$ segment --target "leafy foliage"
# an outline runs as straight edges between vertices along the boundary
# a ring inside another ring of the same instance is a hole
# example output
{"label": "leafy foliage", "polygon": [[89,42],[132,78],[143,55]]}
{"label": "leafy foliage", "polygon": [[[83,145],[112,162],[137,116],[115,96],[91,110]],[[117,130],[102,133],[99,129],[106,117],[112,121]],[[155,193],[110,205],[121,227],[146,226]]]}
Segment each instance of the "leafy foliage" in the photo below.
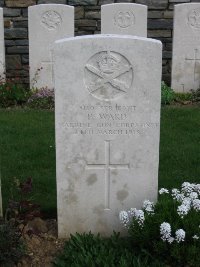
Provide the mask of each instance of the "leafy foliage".
{"label": "leafy foliage", "polygon": [[[154,213],[150,213],[143,209],[145,217],[143,225],[139,224],[137,218],[131,217],[128,229],[134,250],[140,253],[141,250],[144,250],[160,261],[171,266],[188,266],[193,267],[200,266],[200,260],[199,256],[200,246],[200,204],[199,200],[191,200],[188,193],[184,195],[182,191],[178,191],[177,198],[169,194],[163,194],[159,196],[159,199],[154,209]],[[170,228],[170,237],[164,238],[161,233],[161,225],[163,224],[169,224]],[[180,242],[177,236],[177,230],[183,229],[185,236]],[[192,208],[193,203],[197,203],[196,208]],[[184,211],[183,217],[180,213]],[[182,200],[178,199],[182,196]],[[191,203],[189,204],[181,204],[183,203]],[[200,188],[199,184],[197,188]]]}
{"label": "leafy foliage", "polygon": [[27,106],[31,108],[42,109],[53,109],[54,107],[54,91],[50,89],[46,88],[42,88],[40,89],[33,89],[31,90],[31,94],[27,102]]}
{"label": "leafy foliage", "polygon": [[191,90],[192,94],[192,101],[195,102],[200,102],[200,88],[196,89],[198,90]]}
{"label": "leafy foliage", "polygon": [[175,93],[174,93],[173,89],[166,85],[167,84],[163,81],[161,84],[161,102],[163,105],[170,104],[174,101],[175,97]]}
{"label": "leafy foliage", "polygon": [[40,208],[40,206],[32,202],[31,195],[33,185],[32,182],[32,178],[30,177],[23,182],[19,182],[16,178],[15,183],[15,187],[16,185],[15,191],[17,191],[17,200],[10,199],[9,202],[8,207],[6,211],[5,218],[7,221],[14,220],[17,225],[21,223],[25,224],[36,217],[41,217]]}
{"label": "leafy foliage", "polygon": [[29,92],[25,89],[23,85],[19,84],[19,80],[18,82],[15,80],[7,79],[7,80],[6,84],[3,80],[1,81],[0,82],[0,107],[4,108],[12,106],[20,105],[24,104],[27,100],[29,95]]}
{"label": "leafy foliage", "polygon": [[[94,235],[90,233],[86,233],[82,234],[71,235],[70,241],[67,241],[64,250],[60,256],[54,262],[55,266],[60,267],[70,266],[71,267],[83,267],[87,266],[94,267],[147,267],[145,266],[154,267],[159,267],[163,266],[157,260],[152,260],[151,256],[146,254],[145,251],[136,256],[133,249],[129,238],[123,238],[119,236],[119,234],[115,233],[109,238],[103,238],[99,235]],[[149,261],[150,257],[152,262],[151,264]]]}
{"label": "leafy foliage", "polygon": [[178,102],[188,101],[192,101],[192,93],[186,92],[188,93],[175,93],[175,100]]}
{"label": "leafy foliage", "polygon": [[25,252],[24,245],[21,239],[21,233],[14,223],[12,222],[4,222],[3,219],[0,223],[0,266],[6,266],[10,267],[20,259],[24,253]]}

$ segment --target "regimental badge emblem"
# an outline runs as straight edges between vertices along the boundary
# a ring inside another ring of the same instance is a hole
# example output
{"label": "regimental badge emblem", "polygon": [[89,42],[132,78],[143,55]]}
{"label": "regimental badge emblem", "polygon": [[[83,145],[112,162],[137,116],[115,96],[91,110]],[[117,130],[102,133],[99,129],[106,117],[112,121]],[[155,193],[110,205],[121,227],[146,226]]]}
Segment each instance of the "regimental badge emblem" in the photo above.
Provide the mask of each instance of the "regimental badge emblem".
{"label": "regimental badge emblem", "polygon": [[195,9],[197,10],[193,10],[189,13],[188,18],[188,22],[189,26],[190,26],[195,29],[200,29],[200,9]]}
{"label": "regimental badge emblem", "polygon": [[120,11],[115,14],[114,21],[115,25],[116,25],[121,28],[127,28],[135,24],[135,17],[132,11]]}
{"label": "regimental badge emblem", "polygon": [[133,68],[129,61],[122,55],[116,52],[110,51],[104,51],[99,53],[98,53],[91,57],[87,63],[85,67],[85,83],[86,87],[91,94],[95,97],[102,100],[111,100],[124,95],[128,93],[133,81]]}
{"label": "regimental badge emblem", "polygon": [[55,30],[61,25],[62,21],[62,19],[59,13],[55,11],[51,10],[48,11],[47,11],[42,15],[42,19],[41,20],[43,26],[50,30]]}

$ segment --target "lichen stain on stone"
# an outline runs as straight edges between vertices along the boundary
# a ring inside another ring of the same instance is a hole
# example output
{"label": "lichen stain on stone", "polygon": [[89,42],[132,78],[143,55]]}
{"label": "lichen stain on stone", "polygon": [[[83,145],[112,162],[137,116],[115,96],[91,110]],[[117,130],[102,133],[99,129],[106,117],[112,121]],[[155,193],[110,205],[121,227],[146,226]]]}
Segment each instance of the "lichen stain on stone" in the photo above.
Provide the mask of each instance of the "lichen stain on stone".
{"label": "lichen stain on stone", "polygon": [[67,204],[70,204],[68,205],[72,204],[76,204],[78,202],[78,198],[76,194],[73,193],[69,193],[66,199]]}
{"label": "lichen stain on stone", "polygon": [[104,211],[104,205],[100,204],[100,205],[94,207],[93,209],[93,213],[97,214],[98,215],[102,215]]}
{"label": "lichen stain on stone", "polygon": [[97,180],[97,176],[94,172],[94,174],[91,174],[87,179],[87,184],[90,186],[94,184]]}
{"label": "lichen stain on stone", "polygon": [[117,198],[119,201],[123,201],[127,198],[129,194],[128,191],[124,190],[121,190],[117,192]]}
{"label": "lichen stain on stone", "polygon": [[118,170],[114,169],[116,170],[112,170],[111,173],[114,175],[118,175]]}

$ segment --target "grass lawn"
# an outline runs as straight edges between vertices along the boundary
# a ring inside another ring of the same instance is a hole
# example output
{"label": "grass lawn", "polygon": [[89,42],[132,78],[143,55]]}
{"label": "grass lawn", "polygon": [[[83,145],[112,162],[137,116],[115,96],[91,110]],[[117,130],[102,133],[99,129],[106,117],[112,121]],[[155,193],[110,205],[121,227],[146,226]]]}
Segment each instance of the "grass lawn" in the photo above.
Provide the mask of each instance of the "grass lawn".
{"label": "grass lawn", "polygon": [[[2,181],[2,190],[4,209],[7,205],[7,202],[11,194],[11,190],[14,179],[24,179],[30,176],[33,178],[34,191],[33,197],[37,203],[41,204],[43,211],[49,216],[56,217],[56,191],[55,156],[54,111],[20,110],[10,110],[0,110],[0,166]],[[160,159],[159,178],[159,187],[174,187],[179,186],[183,181],[200,182],[200,108],[194,107],[162,107],[161,126]]]}

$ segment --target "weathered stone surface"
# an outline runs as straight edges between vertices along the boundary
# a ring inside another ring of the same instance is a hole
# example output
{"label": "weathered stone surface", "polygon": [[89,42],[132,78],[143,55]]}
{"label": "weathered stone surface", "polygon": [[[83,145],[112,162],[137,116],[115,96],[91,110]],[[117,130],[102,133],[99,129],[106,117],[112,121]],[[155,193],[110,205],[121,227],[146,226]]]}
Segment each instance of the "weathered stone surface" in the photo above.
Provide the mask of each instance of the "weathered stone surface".
{"label": "weathered stone surface", "polygon": [[144,199],[156,200],[157,194],[158,170],[159,152],[160,96],[161,72],[161,57],[162,51],[161,42],[141,37],[114,35],[97,35],[65,39],[56,42],[54,53],[55,87],[56,100],[55,107],[56,129],[56,138],[58,223],[59,237],[66,237],[77,232],[81,233],[90,231],[108,236],[114,231],[123,231],[119,221],[119,211],[132,207],[140,207]]}
{"label": "weathered stone surface", "polygon": [[38,3],[36,4],[67,4],[67,1],[65,0],[38,0]]}
{"label": "weathered stone surface", "polygon": [[99,11],[86,11],[85,14],[85,18],[88,19],[100,19],[101,17],[101,15]]}
{"label": "weathered stone surface", "polygon": [[8,39],[15,39],[22,38],[26,38],[28,37],[28,33],[27,29],[23,28],[12,28],[10,29],[5,29],[5,38]]}
{"label": "weathered stone surface", "polygon": [[20,16],[21,12],[21,10],[19,9],[8,8],[4,8],[3,10],[5,18],[6,17],[15,17]]}
{"label": "weathered stone surface", "polygon": [[80,19],[84,17],[84,8],[82,7],[75,7],[75,19]]}
{"label": "weathered stone surface", "polygon": [[22,63],[24,64],[28,64],[29,62],[29,56],[27,55],[22,55]]}
{"label": "weathered stone surface", "polygon": [[148,5],[149,9],[166,9],[168,5],[168,0],[137,0],[134,2],[141,4]]}
{"label": "weathered stone surface", "polygon": [[11,28],[13,26],[13,22],[9,19],[5,19],[4,22],[4,27],[7,28]]}
{"label": "weathered stone surface", "polygon": [[27,7],[33,5],[37,4],[36,3],[36,0],[7,0],[5,1],[6,7]]}
{"label": "weathered stone surface", "polygon": [[200,16],[200,3],[191,3],[189,4],[183,4],[175,6],[174,15],[175,15],[174,20],[173,53],[172,72],[172,81],[171,85],[174,90],[178,92],[188,92],[191,88],[195,90],[200,87],[200,31],[200,24],[199,20]]}
{"label": "weathered stone surface", "polygon": [[[0,8],[0,73],[1,83],[3,78],[4,80],[5,76],[5,50],[4,46],[5,48],[4,39],[4,27],[3,12],[3,8]],[[0,200],[1,201],[1,198]],[[0,204],[1,206],[1,203]]]}
{"label": "weathered stone surface", "polygon": [[25,54],[29,52],[29,50],[28,46],[11,46],[13,47],[8,47],[7,50],[8,53],[11,54]]}
{"label": "weathered stone surface", "polygon": [[106,34],[117,34],[141,36],[146,37],[147,35],[147,6],[136,4],[128,4],[122,3],[120,4],[116,4],[102,5],[101,8],[101,33]]}
{"label": "weathered stone surface", "polygon": [[7,55],[6,58],[6,69],[9,70],[13,70],[17,68],[21,68],[21,59],[20,55]]}
{"label": "weathered stone surface", "polygon": [[172,35],[171,30],[149,30],[148,33],[148,37],[152,38],[165,37],[172,37]]}
{"label": "weathered stone surface", "polygon": [[159,11],[148,11],[148,18],[154,18],[152,19],[162,18],[163,16],[163,12]]}
{"label": "weathered stone surface", "polygon": [[69,0],[68,3],[70,5],[75,5],[73,6],[79,5],[77,6],[92,5],[97,5],[97,0]]}
{"label": "weathered stone surface", "polygon": [[26,18],[14,18],[13,21],[13,26],[16,28],[28,28],[28,19]]}
{"label": "weathered stone surface", "polygon": [[156,19],[158,20],[153,19],[149,19],[148,22],[148,29],[172,29],[173,27],[173,20],[171,19]]}
{"label": "weathered stone surface", "polygon": [[[49,4],[43,4],[32,7],[29,7],[29,38],[30,72],[30,86],[39,88],[43,87],[54,88],[53,67],[52,49],[54,41],[61,38],[74,36],[74,7],[69,6],[65,5]],[[35,77],[38,72],[38,69],[40,69],[39,74],[35,82]]]}
{"label": "weathered stone surface", "polygon": [[114,0],[99,0],[99,5],[111,4],[114,3]]}

